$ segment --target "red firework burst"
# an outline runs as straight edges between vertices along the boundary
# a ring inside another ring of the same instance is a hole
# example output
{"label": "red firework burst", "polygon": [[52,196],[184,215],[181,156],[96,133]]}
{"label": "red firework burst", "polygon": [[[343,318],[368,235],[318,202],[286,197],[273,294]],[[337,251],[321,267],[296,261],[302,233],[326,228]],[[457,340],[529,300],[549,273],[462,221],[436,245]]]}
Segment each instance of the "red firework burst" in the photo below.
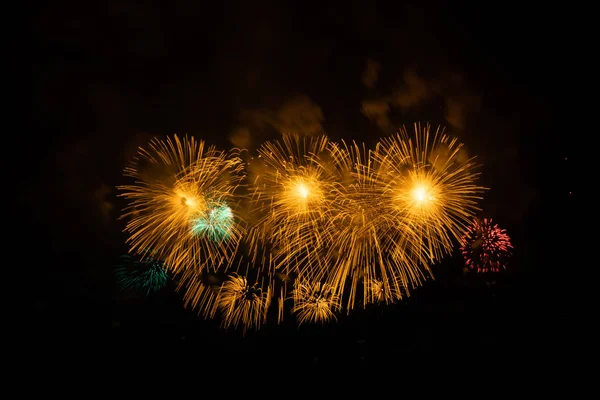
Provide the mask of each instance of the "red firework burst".
{"label": "red firework burst", "polygon": [[474,220],[462,237],[460,249],[462,253],[467,267],[472,270],[480,273],[497,272],[506,268],[507,262],[511,255],[512,244],[509,237],[504,229],[500,229],[497,224],[492,224],[492,219],[483,218],[483,221]]}

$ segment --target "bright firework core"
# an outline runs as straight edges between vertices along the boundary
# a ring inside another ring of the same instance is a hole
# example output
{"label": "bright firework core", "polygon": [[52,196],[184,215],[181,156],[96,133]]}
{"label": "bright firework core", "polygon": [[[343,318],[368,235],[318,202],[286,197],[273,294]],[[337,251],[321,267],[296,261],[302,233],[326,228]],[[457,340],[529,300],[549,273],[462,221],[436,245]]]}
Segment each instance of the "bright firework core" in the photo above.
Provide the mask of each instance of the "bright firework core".
{"label": "bright firework core", "polygon": [[298,183],[297,189],[299,196],[305,199],[306,199],[310,192],[309,191],[305,184],[301,183],[299,185]]}
{"label": "bright firework core", "polygon": [[203,201],[187,191],[181,191],[178,195],[181,207],[185,207],[188,211],[193,211],[199,208],[201,208]]}
{"label": "bright firework core", "polygon": [[195,199],[191,198],[187,198],[183,197],[182,200],[182,202],[186,205],[190,207],[194,207],[196,204],[196,203]]}
{"label": "bright firework core", "polygon": [[429,192],[427,187],[423,185],[418,185],[413,189],[412,194],[415,200],[419,203],[425,203],[434,199],[432,196]]}
{"label": "bright firework core", "polygon": [[282,205],[296,211],[300,211],[302,212],[309,211],[307,207],[311,204],[311,207],[316,205],[322,200],[322,196],[319,185],[319,181],[315,178],[311,177],[297,177],[287,183],[287,188],[285,196],[282,199]]}

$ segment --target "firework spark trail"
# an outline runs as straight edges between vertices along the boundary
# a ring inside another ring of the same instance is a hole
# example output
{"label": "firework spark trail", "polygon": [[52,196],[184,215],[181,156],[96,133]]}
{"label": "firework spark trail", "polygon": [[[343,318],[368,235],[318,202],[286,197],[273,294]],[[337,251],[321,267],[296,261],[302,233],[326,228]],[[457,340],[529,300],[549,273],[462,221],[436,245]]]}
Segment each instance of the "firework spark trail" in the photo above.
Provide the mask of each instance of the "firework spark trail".
{"label": "firework spark trail", "polygon": [[177,282],[176,291],[182,295],[184,306],[195,311],[206,318],[214,318],[216,314],[218,306],[217,302],[220,286],[222,282],[212,275],[205,272],[200,272],[193,268],[182,269],[175,277]]}
{"label": "firework spark trail", "polygon": [[[477,167],[473,158],[467,158],[462,145],[458,140],[444,133],[444,129],[439,127],[432,135],[430,125],[423,127],[419,124],[415,124],[415,134],[412,138],[404,127],[398,134],[381,140],[374,153],[378,164],[377,180],[383,188],[387,202],[384,212],[389,212],[392,218],[398,221],[407,221],[412,231],[420,236],[421,250],[413,255],[422,263],[435,262],[453,250],[453,239],[459,240],[464,230],[479,209],[477,205],[485,188],[476,184],[479,173],[474,172]],[[406,252],[401,245],[397,252]]]}
{"label": "firework spark trail", "polygon": [[236,328],[240,327],[245,331],[250,328],[259,328],[266,318],[272,295],[271,287],[269,284],[265,291],[259,283],[250,284],[246,277],[233,273],[223,284],[219,290],[217,302],[220,313],[221,311],[222,325],[225,329],[231,327]]}
{"label": "firework spark trail", "polygon": [[318,282],[312,282],[305,280],[300,280],[295,282],[292,297],[294,304],[291,312],[296,315],[298,325],[305,323],[323,323],[336,319],[336,314],[341,308],[340,299],[334,288],[327,284]]}
{"label": "firework spark trail", "polygon": [[472,270],[483,273],[492,272],[497,272],[506,268],[508,260],[511,256],[511,249],[513,248],[510,238],[504,229],[500,229],[498,224],[493,224],[491,219],[484,218],[481,222],[476,219],[468,227],[464,235],[461,240],[461,245],[460,249],[462,253],[467,267]]}
{"label": "firework spark trail", "polygon": [[[298,135],[287,134],[279,141],[267,142],[258,151],[262,169],[253,177],[251,199],[253,213],[261,217],[253,227],[249,236],[249,242],[256,262],[262,257],[262,262],[272,270],[281,268],[288,272],[305,268],[309,268],[311,264],[320,262],[317,251],[325,245],[322,235],[323,222],[326,218],[329,198],[333,179],[317,160],[326,152],[328,139],[322,136],[306,138]],[[272,249],[266,255],[264,249]]]}
{"label": "firework spark trail", "polygon": [[222,265],[230,262],[235,254],[244,231],[242,222],[236,214],[235,192],[243,177],[243,166],[240,158],[217,150],[213,147],[206,148],[205,142],[186,137],[182,141],[175,134],[174,139],[169,138],[165,141],[157,139],[151,141],[148,150],[141,148],[133,163],[125,169],[125,176],[134,179],[134,183],[117,187],[122,193],[118,195],[130,201],[121,218],[129,218],[125,230],[129,235],[128,242],[133,252],[142,252],[150,248],[175,272],[191,267],[199,270],[210,265]]}
{"label": "firework spark trail", "polygon": [[134,257],[128,254],[120,256],[120,264],[116,267],[115,272],[119,283],[123,289],[133,289],[138,290],[147,295],[160,290],[167,284],[168,278],[168,274],[162,262],[154,258],[150,255],[140,256]]}

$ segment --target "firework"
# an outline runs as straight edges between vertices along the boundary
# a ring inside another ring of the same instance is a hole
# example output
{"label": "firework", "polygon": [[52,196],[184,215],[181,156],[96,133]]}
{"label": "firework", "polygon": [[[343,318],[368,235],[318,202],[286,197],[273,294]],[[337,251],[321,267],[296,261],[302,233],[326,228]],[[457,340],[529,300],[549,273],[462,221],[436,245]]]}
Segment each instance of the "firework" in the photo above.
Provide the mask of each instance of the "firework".
{"label": "firework", "polygon": [[340,299],[333,287],[327,284],[318,282],[312,282],[305,280],[300,280],[295,283],[292,293],[294,304],[291,312],[296,315],[297,321],[299,325],[307,322],[312,323],[324,323],[336,318],[335,313],[341,309]]}
{"label": "firework", "polygon": [[[387,204],[382,205],[382,212],[390,213],[391,218],[410,228],[413,233],[419,235],[418,241],[422,250],[410,255],[423,263],[435,262],[453,250],[453,240],[459,240],[464,230],[479,209],[477,205],[485,188],[477,185],[478,175],[474,159],[467,156],[463,146],[458,140],[444,133],[444,129],[440,127],[432,134],[429,124],[424,127],[415,123],[415,134],[412,138],[404,127],[398,134],[381,140],[376,149],[377,172],[376,179],[383,188]],[[397,251],[404,252],[404,246],[400,246]]]}
{"label": "firework", "polygon": [[[487,222],[470,226],[485,188],[477,185],[477,164],[466,155],[463,145],[439,128],[433,133],[428,125],[415,124],[415,135],[409,135],[405,127],[395,135],[381,140],[373,151],[364,145],[331,142],[327,137],[284,134],[282,139],[265,143],[258,150],[256,156],[244,163],[239,150],[225,153],[192,138],[153,139],[147,149],[140,149],[133,163],[125,169],[126,177],[134,179],[132,183],[118,187],[128,204],[121,217],[129,219],[125,228],[132,252],[144,254],[152,248],[152,256],[174,275],[186,306],[210,319],[220,314],[223,328],[258,328],[265,322],[273,295],[278,297],[278,322],[284,316],[284,303],[292,299],[292,311],[299,323],[332,321],[343,307],[349,312],[357,305],[392,303],[402,298],[432,275],[430,265],[452,251],[455,240],[459,240],[467,266],[481,272],[495,272],[505,265],[511,243],[503,231]],[[241,193],[246,166],[249,170],[248,191]],[[137,286],[143,278],[132,279]]]}
{"label": "firework", "polygon": [[147,295],[158,291],[164,287],[168,280],[168,274],[162,262],[149,255],[134,257],[128,254],[120,256],[120,262],[115,271],[119,283],[123,289],[132,289],[140,291]]}
{"label": "firework", "polygon": [[207,265],[215,267],[230,263],[236,252],[243,233],[242,219],[236,213],[235,191],[243,177],[243,166],[239,157],[218,151],[213,147],[206,147],[204,142],[187,137],[182,140],[176,136],[165,141],[154,139],[147,150],[141,148],[133,163],[125,169],[125,176],[135,179],[133,184],[119,186],[120,195],[130,202],[122,217],[130,219],[125,229],[129,234],[128,242],[134,251],[144,251],[150,247],[175,273],[187,267],[201,270]]}
{"label": "firework", "polygon": [[[250,247],[253,253],[254,261],[266,265],[271,269],[283,268],[286,272],[295,271],[301,268],[309,268],[311,264],[319,262],[318,250],[324,247],[323,226],[328,214],[329,200],[333,177],[323,165],[321,157],[326,154],[328,139],[323,136],[306,138],[298,135],[284,135],[281,141],[267,142],[258,150],[257,165],[253,167],[251,197],[252,214],[259,216],[249,235]],[[267,254],[263,249],[269,249]]]}
{"label": "firework", "polygon": [[[409,255],[415,245],[415,236],[410,226],[403,220],[392,219],[392,214],[384,210],[386,194],[375,178],[376,171],[373,166],[373,156],[366,148],[355,143],[348,145],[344,141],[340,144],[330,143],[329,149],[336,178],[332,186],[326,221],[322,236],[327,244],[326,251],[320,254],[321,262],[312,264],[310,268],[303,271],[302,277],[314,281],[322,281],[333,287],[340,298],[344,292],[348,293],[344,304],[348,311],[352,310],[360,295],[361,282],[381,281],[385,299],[393,299],[400,295],[396,285],[406,288],[418,285],[428,275],[428,268],[420,265]],[[369,290],[362,290],[362,305],[371,302]],[[397,282],[391,286],[386,282]],[[403,251],[397,251],[401,247]]]}
{"label": "firework", "polygon": [[246,277],[234,273],[224,282],[219,291],[217,301],[222,320],[222,326],[226,328],[231,327],[241,327],[244,331],[249,328],[259,328],[266,318],[267,311],[270,304],[271,296],[271,286],[264,291],[259,283],[251,284],[249,283]]}
{"label": "firework", "polygon": [[500,229],[497,224],[493,224],[491,219],[484,218],[483,221],[474,220],[472,224],[468,226],[467,230],[461,240],[461,245],[460,249],[462,253],[467,267],[472,270],[483,273],[492,272],[498,272],[506,268],[507,262],[511,255],[512,244],[509,237],[504,229]]}
{"label": "firework", "polygon": [[367,304],[389,304],[394,302],[403,298],[404,294],[409,292],[404,289],[404,285],[401,279],[395,278],[397,279],[389,279],[385,281],[378,279],[370,279],[364,280],[365,302]]}

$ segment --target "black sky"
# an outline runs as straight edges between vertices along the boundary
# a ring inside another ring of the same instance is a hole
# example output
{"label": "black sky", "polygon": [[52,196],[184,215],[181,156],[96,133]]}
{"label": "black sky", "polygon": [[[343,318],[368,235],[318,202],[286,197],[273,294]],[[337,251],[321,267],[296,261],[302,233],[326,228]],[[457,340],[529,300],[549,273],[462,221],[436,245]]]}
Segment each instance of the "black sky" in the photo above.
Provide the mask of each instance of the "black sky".
{"label": "black sky", "polygon": [[[483,203],[483,216],[492,217],[511,233],[518,254],[509,286],[518,294],[506,302],[522,302],[522,309],[567,309],[552,287],[565,277],[547,262],[551,250],[556,263],[566,260],[560,246],[569,246],[562,240],[577,193],[570,178],[577,158],[570,140],[559,138],[557,94],[563,84],[560,78],[569,57],[555,26],[560,10],[528,11],[498,4],[455,8],[446,4],[357,1],[339,2],[174,2],[159,6],[130,1],[104,1],[92,5],[87,2],[52,2],[36,10],[32,23],[34,47],[32,119],[37,138],[29,144],[36,159],[32,176],[23,180],[19,199],[45,234],[37,250],[53,262],[32,265],[30,282],[37,287],[28,298],[36,315],[68,321],[108,319],[116,301],[111,266],[124,248],[115,186],[122,183],[121,170],[137,148],[155,135],[190,134],[226,149],[246,137],[252,149],[286,129],[322,130],[331,137],[364,141],[371,145],[401,125],[420,121],[441,124],[462,139],[483,165],[482,183],[492,189]],[[425,311],[429,288],[417,294]],[[554,209],[551,224],[544,211]]]}

